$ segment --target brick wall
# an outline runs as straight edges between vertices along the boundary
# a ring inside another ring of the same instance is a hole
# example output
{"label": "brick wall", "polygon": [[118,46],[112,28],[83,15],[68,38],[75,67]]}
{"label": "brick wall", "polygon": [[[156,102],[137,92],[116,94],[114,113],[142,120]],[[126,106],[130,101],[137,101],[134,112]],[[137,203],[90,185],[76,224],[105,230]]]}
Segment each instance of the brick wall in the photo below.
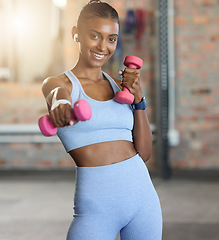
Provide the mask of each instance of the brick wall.
{"label": "brick wall", "polygon": [[171,149],[171,163],[174,168],[219,168],[219,84],[219,20],[219,2],[216,0],[196,0],[192,1],[184,0],[176,0],[175,5],[176,15],[175,15],[176,73],[176,126],[180,133],[180,138],[181,142],[179,146]]}
{"label": "brick wall", "polygon": [[35,123],[38,116],[42,114],[46,113],[46,106],[41,89],[41,83],[7,83],[1,82],[0,93],[0,99],[1,104],[0,113],[0,119],[1,124],[12,124],[16,123],[20,124],[29,123]]}

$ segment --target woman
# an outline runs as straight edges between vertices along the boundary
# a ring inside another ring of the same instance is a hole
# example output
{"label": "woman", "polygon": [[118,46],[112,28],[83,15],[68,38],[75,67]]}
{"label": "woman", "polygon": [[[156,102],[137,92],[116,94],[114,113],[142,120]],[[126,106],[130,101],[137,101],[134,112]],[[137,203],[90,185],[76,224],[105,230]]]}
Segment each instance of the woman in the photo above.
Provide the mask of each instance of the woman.
{"label": "woman", "polygon": [[[112,78],[101,70],[102,65],[113,55],[116,47],[119,31],[119,18],[116,10],[106,3],[94,0],[89,2],[82,10],[79,16],[77,26],[72,27],[72,37],[80,46],[79,58],[74,68],[56,77],[50,77],[44,80],[42,88],[48,107],[51,120],[58,129],[58,135],[67,151],[76,163],[77,167],[76,188],[74,202],[74,218],[68,232],[67,240],[114,240],[119,232],[122,240],[157,240],[162,238],[162,218],[159,200],[144,163],[150,158],[151,154],[152,137],[146,112],[140,84],[140,70],[128,68],[118,73],[122,76],[122,81]],[[72,105],[79,99],[84,99],[90,104],[92,111],[92,118],[84,122],[71,120]],[[134,108],[141,108],[134,111],[130,105],[118,103],[114,99],[114,94],[123,87],[127,87],[134,96]]]}

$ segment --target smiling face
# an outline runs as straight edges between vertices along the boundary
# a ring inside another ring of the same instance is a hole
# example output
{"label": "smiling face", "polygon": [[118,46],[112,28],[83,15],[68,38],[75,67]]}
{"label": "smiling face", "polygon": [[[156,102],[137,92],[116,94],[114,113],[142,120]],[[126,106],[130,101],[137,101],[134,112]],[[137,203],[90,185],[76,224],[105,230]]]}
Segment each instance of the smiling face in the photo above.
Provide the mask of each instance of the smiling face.
{"label": "smiling face", "polygon": [[111,18],[106,18],[94,17],[89,19],[87,23],[83,25],[83,28],[78,31],[80,46],[80,60],[84,62],[86,66],[91,67],[101,67],[113,54],[116,48],[119,31],[119,24],[115,20]]}

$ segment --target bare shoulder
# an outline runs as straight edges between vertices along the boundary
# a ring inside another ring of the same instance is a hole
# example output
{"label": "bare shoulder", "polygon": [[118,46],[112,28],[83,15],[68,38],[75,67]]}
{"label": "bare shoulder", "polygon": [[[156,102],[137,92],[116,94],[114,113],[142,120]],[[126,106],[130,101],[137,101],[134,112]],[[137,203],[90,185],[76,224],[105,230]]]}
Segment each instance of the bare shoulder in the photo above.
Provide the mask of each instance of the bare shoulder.
{"label": "bare shoulder", "polygon": [[64,88],[68,88],[69,86],[70,81],[69,80],[65,74],[61,74],[61,75],[47,77],[44,81],[43,79],[42,88],[42,90],[44,94],[46,94],[56,88],[60,87]]}
{"label": "bare shoulder", "polygon": [[62,75],[54,76],[50,76],[45,79],[45,81],[44,79],[42,84],[43,86],[46,85],[57,85],[61,86],[66,83],[66,81],[67,77],[65,76],[63,75],[65,74],[60,74]]}

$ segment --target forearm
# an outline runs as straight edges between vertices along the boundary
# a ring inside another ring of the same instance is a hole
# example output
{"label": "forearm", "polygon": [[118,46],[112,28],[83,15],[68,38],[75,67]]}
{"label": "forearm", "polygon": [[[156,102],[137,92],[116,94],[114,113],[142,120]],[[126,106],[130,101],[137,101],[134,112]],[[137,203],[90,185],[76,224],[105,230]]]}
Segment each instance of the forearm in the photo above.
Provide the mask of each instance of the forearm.
{"label": "forearm", "polygon": [[[146,161],[150,158],[152,149],[152,136],[147,115],[146,110],[134,110],[134,119],[133,136],[133,140],[136,151],[138,151],[144,161]],[[118,73],[123,76],[122,77],[122,87],[127,87],[129,90],[134,96],[134,104],[136,104],[140,103],[143,99],[142,90],[141,92],[140,75],[140,69],[126,68]]]}
{"label": "forearm", "polygon": [[150,128],[148,119],[147,115],[146,110],[135,110],[134,113],[134,121],[133,134],[133,138],[134,144],[136,151],[138,151],[143,160],[146,161],[150,158],[152,150],[152,134]]}

